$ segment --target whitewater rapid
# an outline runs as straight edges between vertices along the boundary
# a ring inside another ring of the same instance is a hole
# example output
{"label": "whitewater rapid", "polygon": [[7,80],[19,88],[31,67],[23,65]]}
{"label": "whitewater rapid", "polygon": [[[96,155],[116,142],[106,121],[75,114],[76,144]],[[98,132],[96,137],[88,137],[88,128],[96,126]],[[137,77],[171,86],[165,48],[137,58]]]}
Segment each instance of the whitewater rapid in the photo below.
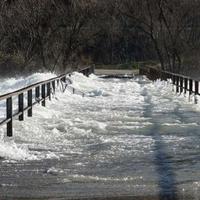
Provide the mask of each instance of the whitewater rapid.
{"label": "whitewater rapid", "polygon": [[[94,75],[87,77],[75,72],[71,77],[73,87],[85,93],[85,97],[73,95],[67,90],[63,93],[57,90],[56,95],[45,107],[38,105],[33,108],[33,118],[25,118],[24,122],[14,121],[14,136],[11,140],[5,137],[5,127],[0,127],[0,197],[35,198],[71,198],[109,196],[138,196],[153,197],[161,195],[170,195],[174,198],[177,194],[183,199],[190,197],[200,199],[200,162],[199,158],[200,152],[200,134],[199,130],[200,122],[198,106],[188,102],[187,98],[172,93],[172,86],[167,82],[161,81],[151,82],[147,78],[139,76],[129,80],[125,79],[102,79]],[[35,74],[25,79],[6,79],[0,86],[1,93],[19,88],[25,85],[56,76],[53,74]],[[1,112],[4,108],[2,103]]]}

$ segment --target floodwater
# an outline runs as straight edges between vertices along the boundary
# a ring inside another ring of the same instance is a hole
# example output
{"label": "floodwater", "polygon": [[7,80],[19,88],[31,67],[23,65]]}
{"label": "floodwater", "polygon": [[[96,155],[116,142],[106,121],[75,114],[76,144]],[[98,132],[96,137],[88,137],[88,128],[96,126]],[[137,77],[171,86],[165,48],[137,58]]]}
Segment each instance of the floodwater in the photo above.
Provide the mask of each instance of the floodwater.
{"label": "floodwater", "polygon": [[33,108],[33,118],[26,118],[24,122],[14,121],[14,138],[9,139],[4,136],[5,128],[1,126],[0,133],[1,137],[0,146],[0,199],[93,199],[97,198],[104,199],[154,199],[177,200],[200,199],[200,110],[198,106],[188,102],[187,98],[172,93],[172,87],[169,83],[158,81],[153,83],[144,77],[136,77],[130,80],[122,79],[102,79],[93,75],[88,78],[76,73],[72,77],[74,87],[86,93],[86,97],[72,95],[68,90],[64,93],[57,92],[56,97],[44,108],[39,105]]}

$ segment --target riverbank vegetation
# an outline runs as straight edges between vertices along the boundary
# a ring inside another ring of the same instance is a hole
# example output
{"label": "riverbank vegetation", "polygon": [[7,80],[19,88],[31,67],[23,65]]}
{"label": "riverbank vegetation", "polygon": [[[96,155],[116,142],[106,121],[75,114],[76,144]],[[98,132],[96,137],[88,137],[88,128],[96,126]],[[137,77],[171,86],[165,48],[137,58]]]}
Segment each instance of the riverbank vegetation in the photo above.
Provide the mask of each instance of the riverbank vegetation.
{"label": "riverbank vegetation", "polygon": [[133,63],[153,61],[157,63],[160,68],[180,73],[187,73],[192,70],[197,71],[200,64],[200,31],[199,27],[200,21],[200,1],[192,0],[116,0],[13,0],[5,0],[0,2],[0,74],[13,72],[17,73],[48,70],[52,71],[61,72],[65,71],[74,66],[95,64],[102,65],[117,65],[126,66]]}

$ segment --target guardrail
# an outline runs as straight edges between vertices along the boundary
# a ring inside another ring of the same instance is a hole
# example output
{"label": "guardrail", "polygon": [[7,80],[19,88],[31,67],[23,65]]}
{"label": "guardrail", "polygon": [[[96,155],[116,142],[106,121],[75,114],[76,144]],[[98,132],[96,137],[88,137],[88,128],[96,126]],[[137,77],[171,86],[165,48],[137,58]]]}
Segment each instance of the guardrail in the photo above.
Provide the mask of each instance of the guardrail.
{"label": "guardrail", "polygon": [[[52,98],[52,94],[55,94],[56,90],[60,84],[61,86],[62,84],[63,92],[69,87],[68,89],[70,89],[73,94],[78,94],[83,96],[84,98],[84,93],[80,91],[78,91],[74,88],[67,85],[71,84],[71,81],[67,76],[71,77],[69,73],[67,73],[54,78],[39,82],[31,85],[10,93],[6,94],[0,96],[0,101],[6,101],[6,117],[4,120],[0,121],[0,126],[5,125],[6,123],[7,132],[7,136],[12,138],[13,134],[13,119],[18,117],[19,121],[23,121],[24,119],[24,114],[26,110],[27,112],[28,117],[32,117],[33,114],[32,109],[33,111],[33,106],[41,102],[42,106],[46,106],[46,101],[47,99],[51,100]],[[79,72],[86,76],[88,76],[92,73],[94,73],[94,67],[90,67],[79,70]],[[17,98],[18,106],[17,112],[13,113],[13,98]],[[26,107],[24,106],[25,102],[25,94],[27,97],[27,105]]]}
{"label": "guardrail", "polygon": [[196,105],[198,103],[197,100],[196,96],[198,96],[200,95],[199,90],[199,80],[190,77],[166,71],[160,70],[150,67],[142,67],[139,69],[139,73],[140,75],[144,75],[151,80],[161,79],[166,81],[170,79],[171,80],[171,84],[175,86],[175,89],[176,93],[180,93],[180,94],[184,93],[185,95],[188,91],[189,93],[189,98],[193,93],[194,95],[194,101]]}

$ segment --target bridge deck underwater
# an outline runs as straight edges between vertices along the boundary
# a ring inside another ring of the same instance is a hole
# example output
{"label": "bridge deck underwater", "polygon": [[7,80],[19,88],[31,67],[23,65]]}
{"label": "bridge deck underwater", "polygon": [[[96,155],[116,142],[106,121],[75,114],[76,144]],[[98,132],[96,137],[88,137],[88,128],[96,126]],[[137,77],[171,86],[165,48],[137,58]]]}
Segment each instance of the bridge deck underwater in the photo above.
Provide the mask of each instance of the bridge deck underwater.
{"label": "bridge deck underwater", "polygon": [[0,144],[0,199],[91,199],[137,199],[141,200],[156,199],[176,200],[181,199],[200,199],[200,193],[200,116],[200,108],[182,95],[172,92],[172,85],[165,81],[157,81],[153,82],[142,76],[136,76],[131,79],[103,79],[93,75],[87,77],[75,72],[71,77],[73,87],[83,92],[86,96],[73,95],[67,89],[65,93],[57,92],[51,101],[46,102],[46,108],[36,104],[33,110],[33,118],[27,118],[22,122],[14,120],[14,138],[8,138],[2,137],[5,131],[3,127],[0,128],[1,139]]}

